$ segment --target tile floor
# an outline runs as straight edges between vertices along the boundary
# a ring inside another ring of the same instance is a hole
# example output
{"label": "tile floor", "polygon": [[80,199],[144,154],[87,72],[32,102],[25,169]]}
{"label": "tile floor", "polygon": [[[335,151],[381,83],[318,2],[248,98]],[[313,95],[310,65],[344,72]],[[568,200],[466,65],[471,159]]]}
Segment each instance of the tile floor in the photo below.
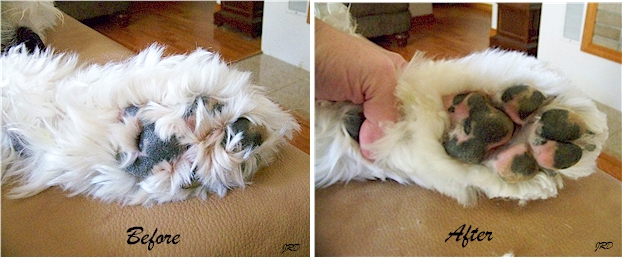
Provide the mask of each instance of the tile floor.
{"label": "tile floor", "polygon": [[607,121],[609,129],[609,137],[606,142],[603,151],[611,155],[619,160],[622,160],[622,114],[618,111],[612,108],[599,103],[595,102],[598,109],[603,112],[607,113]]}
{"label": "tile floor", "polygon": [[239,70],[252,72],[252,83],[265,87],[268,98],[279,104],[286,109],[310,121],[310,72],[292,65],[265,54],[259,54],[237,62],[231,65],[239,69]]}

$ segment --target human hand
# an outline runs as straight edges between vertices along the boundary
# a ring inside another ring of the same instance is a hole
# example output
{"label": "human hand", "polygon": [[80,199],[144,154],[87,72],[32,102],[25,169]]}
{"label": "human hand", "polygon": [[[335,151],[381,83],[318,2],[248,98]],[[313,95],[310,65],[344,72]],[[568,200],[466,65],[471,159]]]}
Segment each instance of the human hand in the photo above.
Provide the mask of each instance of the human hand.
{"label": "human hand", "polygon": [[407,63],[401,55],[384,49],[366,39],[353,36],[335,29],[316,18],[315,37],[315,95],[317,99],[336,101],[350,101],[356,104],[362,104],[365,118],[359,133],[359,139],[362,155],[371,161],[371,152],[365,147],[385,135],[380,125],[385,122],[394,122],[397,118],[396,98],[394,94],[397,83],[397,78]]}

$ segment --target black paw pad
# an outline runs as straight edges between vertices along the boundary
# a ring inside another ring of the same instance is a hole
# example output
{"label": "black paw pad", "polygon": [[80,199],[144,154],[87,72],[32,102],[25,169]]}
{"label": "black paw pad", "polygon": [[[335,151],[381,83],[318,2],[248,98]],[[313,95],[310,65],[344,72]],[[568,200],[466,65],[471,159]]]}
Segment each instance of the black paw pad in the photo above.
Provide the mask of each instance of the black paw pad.
{"label": "black paw pad", "polygon": [[463,142],[459,143],[458,139],[454,137],[449,140],[444,142],[443,146],[447,154],[463,162],[474,164],[480,163],[484,158],[487,149],[487,145],[479,139],[472,138]]}
{"label": "black paw pad", "polygon": [[510,169],[505,175],[503,172],[500,172],[500,176],[506,181],[510,183],[515,183],[531,179],[539,172],[539,167],[536,160],[532,156],[527,153],[524,153],[513,157]]}
{"label": "black paw pad", "polygon": [[43,50],[45,47],[43,42],[39,36],[33,31],[29,28],[25,27],[19,27],[16,31],[16,38],[17,44],[25,44],[26,47],[29,53],[33,53],[36,49]]}
{"label": "black paw pad", "polygon": [[447,153],[451,156],[461,161],[468,163],[480,163],[489,149],[505,144],[510,139],[514,129],[514,125],[512,121],[506,114],[495,108],[487,97],[479,93],[470,93],[468,94],[460,94],[453,97],[451,105],[448,109],[452,126],[449,135],[443,145]]}
{"label": "black paw pad", "polygon": [[504,91],[501,97],[506,112],[510,114],[514,112],[520,120],[515,122],[522,124],[523,119],[524,120],[540,108],[547,98],[539,91],[527,85],[517,85],[509,88]]}
{"label": "black paw pad", "polygon": [[509,183],[515,183],[531,179],[538,173],[540,168],[535,158],[530,153],[529,146],[524,143],[518,143],[502,148],[492,157],[491,164],[494,169],[498,172],[502,179]]}
{"label": "black paw pad", "polygon": [[[239,118],[229,126],[230,131],[230,135],[235,135],[242,132],[242,139],[240,142],[240,148],[245,149],[249,147],[253,148],[259,146],[263,143],[264,139],[265,131],[265,127],[258,125],[253,124],[251,121],[245,118]],[[227,139],[223,139],[222,146],[225,147],[227,143],[226,144]]]}
{"label": "black paw pad", "polygon": [[27,148],[28,144],[23,138],[21,135],[13,133],[8,133],[10,140],[12,146],[19,156],[26,157],[30,156],[29,150]]}
{"label": "black paw pad", "polygon": [[567,110],[557,109],[552,109],[543,113],[540,120],[542,124],[541,131],[538,133],[544,138],[560,142],[566,142],[578,139],[586,131],[584,122],[578,115]]}
{"label": "black paw pad", "polygon": [[572,143],[557,143],[557,148],[554,155],[554,167],[558,169],[565,169],[570,167],[574,165],[581,159],[582,155],[582,149],[578,146]]}
{"label": "black paw pad", "polygon": [[345,117],[345,128],[350,137],[351,137],[357,142],[359,142],[359,135],[360,129],[365,119],[365,117],[363,111],[352,110],[347,113]]}
{"label": "black paw pad", "polygon": [[538,163],[543,168],[553,170],[564,169],[568,168],[576,164],[581,159],[583,150],[578,146],[572,143],[567,143],[548,140],[541,144],[540,140],[535,144],[531,142],[531,148]]}
{"label": "black paw pad", "polygon": [[469,109],[469,114],[464,123],[464,132],[468,135],[472,134],[476,138],[480,139],[487,144],[496,144],[502,141],[512,134],[514,129],[514,125],[508,116],[504,113],[493,107],[486,97],[478,93],[474,93],[468,97],[467,101]]}
{"label": "black paw pad", "polygon": [[[180,145],[176,137],[172,136],[168,141],[162,141],[155,131],[155,124],[141,121],[142,127],[141,131],[136,140],[138,149],[140,153],[134,162],[125,168],[126,171],[138,177],[146,177],[155,165],[163,161],[170,161],[178,157],[186,151],[187,147]],[[132,106],[123,110],[124,116],[134,116],[138,113],[139,107]]]}
{"label": "black paw pad", "polygon": [[175,137],[173,137],[167,141],[162,141],[155,132],[155,124],[145,124],[138,138],[138,145],[141,155],[140,154],[134,163],[125,168],[129,172],[137,176],[142,177],[147,176],[148,174],[155,165],[163,161],[169,161],[180,156],[186,149],[180,145]]}

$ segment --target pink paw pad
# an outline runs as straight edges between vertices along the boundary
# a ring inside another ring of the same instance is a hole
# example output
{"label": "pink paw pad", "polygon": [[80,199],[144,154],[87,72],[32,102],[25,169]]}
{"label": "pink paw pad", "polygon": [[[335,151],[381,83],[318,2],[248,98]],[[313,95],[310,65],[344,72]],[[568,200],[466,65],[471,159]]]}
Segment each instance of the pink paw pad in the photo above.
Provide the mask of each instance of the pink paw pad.
{"label": "pink paw pad", "polygon": [[584,121],[577,113],[564,109],[546,109],[548,97],[536,89],[525,84],[508,87],[503,93],[490,96],[479,92],[473,92],[444,96],[443,102],[450,119],[450,127],[443,142],[443,146],[448,154],[462,162],[474,164],[484,164],[492,168],[508,183],[516,183],[533,178],[538,172],[543,171],[549,174],[554,174],[556,170],[567,169],[578,163],[583,154],[583,149],[574,142],[589,132]]}

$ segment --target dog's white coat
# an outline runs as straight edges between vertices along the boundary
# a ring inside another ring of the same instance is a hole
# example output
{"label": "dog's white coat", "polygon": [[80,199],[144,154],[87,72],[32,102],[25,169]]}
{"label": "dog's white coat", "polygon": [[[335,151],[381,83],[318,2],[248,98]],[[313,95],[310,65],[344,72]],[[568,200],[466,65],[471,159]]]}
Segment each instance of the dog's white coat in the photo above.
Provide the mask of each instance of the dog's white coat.
{"label": "dog's white coat", "polygon": [[[414,184],[437,191],[455,199],[460,203],[467,206],[476,204],[479,192],[490,198],[506,198],[517,199],[522,202],[556,196],[559,189],[563,187],[562,175],[574,179],[592,174],[596,169],[595,162],[608,135],[608,131],[605,114],[597,110],[595,104],[563,76],[536,59],[517,52],[489,50],[452,60],[434,60],[424,57],[424,53],[416,53],[400,77],[396,91],[401,117],[397,122],[384,126],[385,136],[369,147],[375,160],[371,163],[360,155],[358,144],[348,135],[343,123],[348,110],[362,109],[351,103],[336,103],[325,101],[315,101],[315,181],[317,189],[341,182],[347,182],[352,180],[391,179],[403,184]],[[558,172],[554,177],[541,172],[532,179],[514,184],[506,183],[492,168],[485,165],[465,164],[447,155],[442,145],[443,134],[449,130],[450,122],[441,100],[441,96],[471,91],[480,91],[491,95],[500,94],[504,89],[518,84],[528,84],[535,87],[548,96],[558,96],[550,103],[541,109],[539,113],[552,108],[565,108],[578,113],[585,121],[593,135],[586,134],[577,142],[583,147],[590,145],[596,146],[592,151],[584,150],[582,158],[576,165]]]}
{"label": "dog's white coat", "polygon": [[[230,68],[215,54],[199,49],[189,54],[163,57],[163,47],[152,46],[125,62],[83,66],[78,65],[78,56],[71,54],[52,54],[52,50],[29,55],[20,45],[2,56],[2,152],[3,182],[17,181],[17,186],[10,191],[10,197],[20,198],[34,195],[52,186],[59,186],[73,194],[87,194],[105,201],[118,201],[125,204],[150,204],[181,200],[191,196],[205,197],[209,191],[223,196],[228,189],[245,186],[255,172],[274,158],[279,146],[299,127],[293,117],[263,95],[263,89],[250,83],[250,74]],[[148,177],[140,179],[124,171],[116,157],[119,154],[130,154],[138,152],[136,144],[140,128],[126,120],[124,124],[119,118],[120,110],[130,106],[141,107],[138,116],[155,124],[156,133],[164,140],[176,136],[181,144],[191,145],[190,149],[172,163],[162,162],[156,166]],[[242,134],[230,135],[229,125],[241,117],[266,128],[264,142],[259,147],[240,150],[236,147],[242,138]],[[202,102],[198,102],[195,125],[188,127],[182,117],[198,97],[208,97],[223,105],[222,112],[209,111]],[[193,169],[201,185],[196,188],[183,188],[191,183]],[[13,146],[18,139],[26,148],[25,155],[21,156]],[[224,138],[226,146],[220,146]]]}

